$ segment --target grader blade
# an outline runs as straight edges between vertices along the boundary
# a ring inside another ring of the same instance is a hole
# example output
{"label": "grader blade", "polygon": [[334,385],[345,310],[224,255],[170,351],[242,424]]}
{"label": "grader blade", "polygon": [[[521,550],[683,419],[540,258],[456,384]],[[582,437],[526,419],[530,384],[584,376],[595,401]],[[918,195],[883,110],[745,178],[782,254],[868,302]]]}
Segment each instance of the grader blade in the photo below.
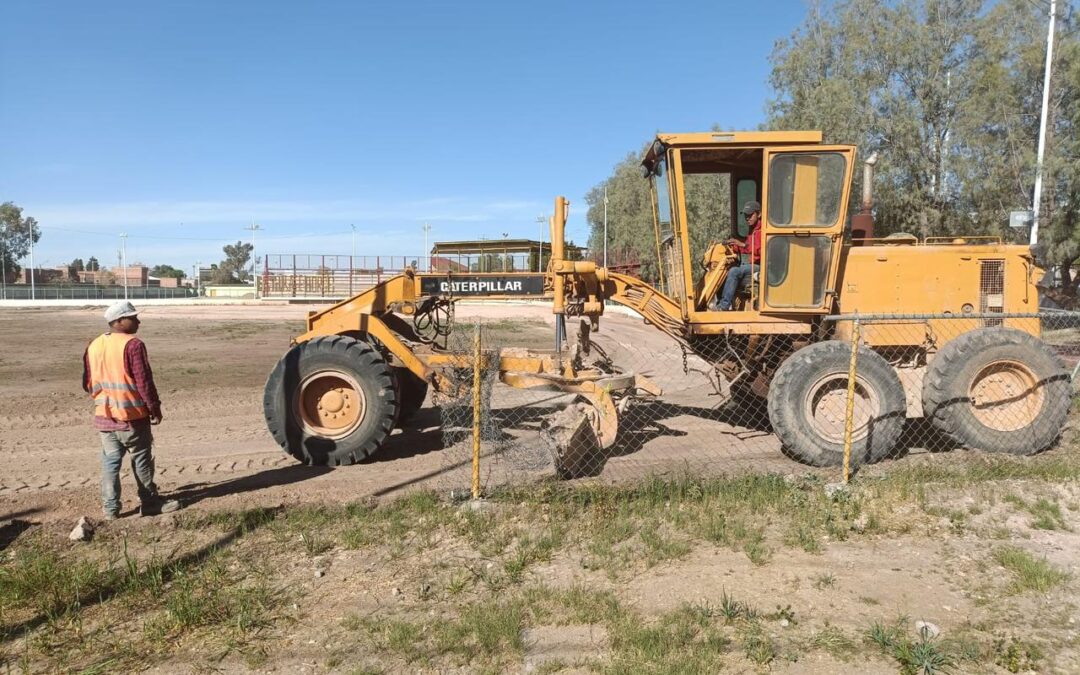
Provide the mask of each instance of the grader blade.
{"label": "grader blade", "polygon": [[557,475],[562,478],[575,478],[597,474],[602,470],[607,458],[606,452],[615,442],[618,430],[618,412],[610,395],[604,391],[580,394],[575,402],[554,415],[545,425],[545,432],[552,447],[552,454]]}

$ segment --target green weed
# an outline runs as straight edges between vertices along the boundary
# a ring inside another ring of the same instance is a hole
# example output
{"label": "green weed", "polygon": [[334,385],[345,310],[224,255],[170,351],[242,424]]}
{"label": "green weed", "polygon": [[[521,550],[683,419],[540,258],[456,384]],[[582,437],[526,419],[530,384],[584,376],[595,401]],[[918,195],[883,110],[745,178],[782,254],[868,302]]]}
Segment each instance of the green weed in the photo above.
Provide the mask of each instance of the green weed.
{"label": "green weed", "polygon": [[821,590],[835,586],[836,578],[832,573],[823,573],[814,577],[813,584],[815,588]]}
{"label": "green weed", "polygon": [[1025,641],[1014,636],[1007,639],[1001,638],[995,640],[992,649],[992,656],[995,664],[1011,673],[1015,673],[1031,671],[1038,671],[1040,663],[1044,655],[1039,646],[1031,642]]}
{"label": "green weed", "polygon": [[613,652],[611,661],[601,672],[624,674],[644,672],[685,673],[717,672],[722,665],[724,655],[728,652],[731,642],[715,622],[713,609],[698,605],[684,605],[653,622],[647,623],[635,614],[625,613],[608,626],[611,646]]}
{"label": "green weed", "polygon": [[834,626],[827,625],[810,637],[808,643],[811,647],[825,651],[835,658],[846,661],[850,659],[857,650],[855,642],[840,629]]}
{"label": "green weed", "polygon": [[1010,590],[1018,593],[1030,590],[1041,592],[1046,592],[1068,580],[1069,574],[1053,567],[1045,558],[1041,559],[1036,558],[1026,551],[1018,547],[1008,546],[996,550],[993,556],[995,561],[1014,575],[1014,581]]}

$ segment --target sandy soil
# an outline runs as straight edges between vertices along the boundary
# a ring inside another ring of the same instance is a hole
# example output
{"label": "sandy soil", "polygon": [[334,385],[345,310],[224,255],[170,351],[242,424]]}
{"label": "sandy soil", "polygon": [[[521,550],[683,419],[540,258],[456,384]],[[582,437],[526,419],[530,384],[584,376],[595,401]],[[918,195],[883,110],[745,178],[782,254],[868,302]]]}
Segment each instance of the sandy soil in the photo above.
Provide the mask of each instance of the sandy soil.
{"label": "sandy soil", "polygon": [[[302,327],[307,312],[326,305],[151,306],[144,309],[141,336],[147,344],[164,404],[165,422],[155,430],[159,485],[198,508],[295,503],[313,499],[344,501],[389,494],[419,486],[445,491],[468,486],[470,452],[467,444],[440,431],[446,420],[430,402],[367,463],[332,470],[299,466],[272,441],[262,417],[262,391],[266,376]],[[91,404],[80,388],[81,354],[86,344],[102,329],[101,308],[0,309],[0,502],[13,509],[39,508],[43,518],[67,518],[97,511],[98,440],[91,426]],[[784,457],[759,408],[718,408],[723,401],[710,383],[705,364],[691,355],[687,360],[673,342],[639,319],[611,311],[593,338],[620,367],[646,376],[663,389],[662,402],[641,402],[620,415],[619,444],[597,474],[601,480],[619,481],[652,473],[766,471],[804,474],[808,468]],[[550,455],[540,424],[546,413],[569,402],[571,397],[516,390],[497,383],[492,398],[503,440],[485,445],[484,483],[528,480],[551,470]],[[457,309],[457,320],[485,322],[488,345],[544,347],[552,342],[550,309],[535,305],[461,305]],[[926,454],[912,441],[908,455]],[[134,507],[132,490],[127,487],[127,505]]]}
{"label": "sandy soil", "polygon": [[[379,455],[364,464],[332,470],[299,466],[276,445],[265,428],[261,403],[264,380],[293,337],[303,330],[303,317],[316,306],[291,305],[241,306],[175,306],[146,307],[140,337],[146,342],[164,405],[165,422],[155,430],[158,483],[165,490],[181,496],[189,505],[227,507],[303,502],[313,498],[344,501],[386,494],[419,485],[445,490],[467,485],[468,453],[464,446],[445,449],[439,413],[429,405],[393,437]],[[65,519],[97,511],[98,439],[91,425],[91,405],[80,387],[81,356],[86,344],[103,328],[98,307],[0,310],[0,501],[8,510],[37,509],[44,519]],[[780,455],[770,433],[695,416],[696,409],[710,406],[711,389],[701,374],[682,375],[681,355],[662,334],[627,316],[606,316],[599,339],[619,362],[653,377],[677,405],[680,400],[693,405],[638,408],[625,416],[626,443],[602,474],[612,480],[649,471],[717,461],[793,465]],[[524,305],[460,306],[457,320],[487,322],[497,346],[546,346],[551,340],[551,315],[545,307]],[[494,405],[505,409],[509,422],[523,422],[530,447],[502,466],[500,481],[534,469],[541,449],[531,407],[565,403],[565,397],[522,393],[497,384]],[[134,507],[130,478],[125,477],[126,505]],[[715,430],[724,434],[722,444],[716,443]],[[489,471],[501,471],[496,461]]]}

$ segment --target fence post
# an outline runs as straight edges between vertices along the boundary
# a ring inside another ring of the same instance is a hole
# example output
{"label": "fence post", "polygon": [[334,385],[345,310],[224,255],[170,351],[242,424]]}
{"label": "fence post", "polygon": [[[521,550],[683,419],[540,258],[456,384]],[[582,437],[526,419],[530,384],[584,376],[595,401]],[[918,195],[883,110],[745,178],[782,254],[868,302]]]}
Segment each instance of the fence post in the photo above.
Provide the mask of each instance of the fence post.
{"label": "fence post", "polygon": [[480,495],[480,457],[481,435],[481,388],[482,384],[481,369],[482,364],[481,339],[481,324],[477,322],[474,336],[473,385],[472,399],[473,413],[472,448],[472,474],[471,493],[473,499],[478,499]]}
{"label": "fence post", "polygon": [[853,322],[851,343],[852,351],[849,365],[846,404],[843,452],[843,480],[846,485],[849,481],[851,474],[851,450],[853,427],[854,406],[860,327],[859,322],[856,318]]}

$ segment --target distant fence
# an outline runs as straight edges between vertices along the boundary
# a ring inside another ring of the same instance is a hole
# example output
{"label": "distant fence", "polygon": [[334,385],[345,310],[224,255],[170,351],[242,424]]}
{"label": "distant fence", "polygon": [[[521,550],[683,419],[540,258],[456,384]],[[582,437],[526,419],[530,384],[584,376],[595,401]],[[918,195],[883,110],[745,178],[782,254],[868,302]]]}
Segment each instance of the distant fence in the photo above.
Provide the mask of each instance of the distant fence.
{"label": "distant fence", "polygon": [[372,287],[391,277],[402,274],[409,266],[421,272],[516,272],[536,271],[535,255],[486,253],[482,254],[442,255],[426,257],[394,256],[353,256],[296,254],[266,255],[259,279],[259,296],[266,298],[346,298]]}
{"label": "distant fence", "polygon": [[[491,273],[540,272],[546,269],[551,254],[546,250],[539,261],[537,253],[511,252],[507,251],[463,254],[442,254],[431,256],[359,256],[304,254],[272,254],[264,256],[258,281],[260,298],[296,298],[343,299],[359,293],[403,272],[409,266],[419,272],[452,273]],[[617,261],[613,259],[610,271],[633,274],[640,274],[641,264],[636,261]]]}
{"label": "distant fence", "polygon": [[34,290],[28,285],[17,285],[9,284],[4,288],[0,288],[0,300],[102,300],[127,298],[132,299],[164,299],[197,297],[198,293],[190,288],[171,288],[135,286],[128,287],[126,295],[124,286],[76,285],[37,285]]}
{"label": "distant fence", "polygon": [[264,265],[259,278],[259,295],[264,298],[283,297],[306,298],[343,298],[351,296],[403,272],[408,266],[416,264],[417,259],[404,256],[350,256],[287,254],[265,256]]}

